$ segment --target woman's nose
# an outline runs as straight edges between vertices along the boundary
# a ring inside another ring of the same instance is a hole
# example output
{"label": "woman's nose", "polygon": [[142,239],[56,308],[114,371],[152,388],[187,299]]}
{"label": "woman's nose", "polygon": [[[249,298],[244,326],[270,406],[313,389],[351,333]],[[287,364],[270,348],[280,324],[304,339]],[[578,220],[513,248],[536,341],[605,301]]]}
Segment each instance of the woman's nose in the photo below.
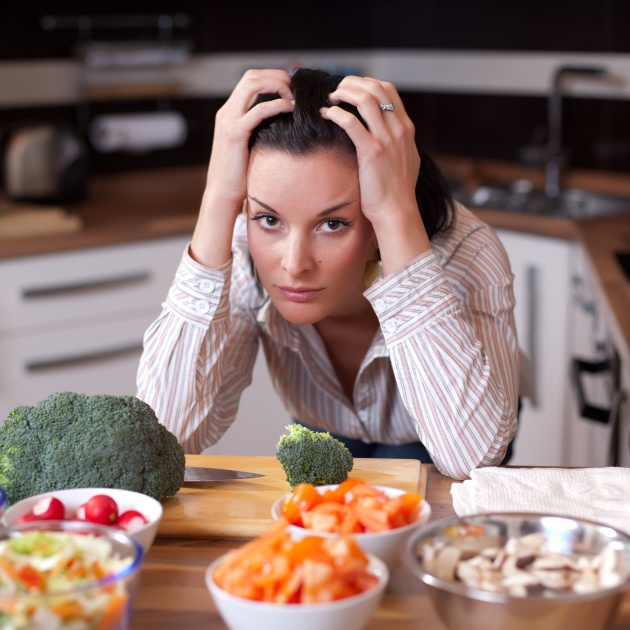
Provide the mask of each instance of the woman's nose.
{"label": "woman's nose", "polygon": [[298,276],[312,268],[312,263],[313,259],[307,239],[298,235],[293,235],[288,238],[285,244],[285,248],[283,253],[282,268],[292,276]]}

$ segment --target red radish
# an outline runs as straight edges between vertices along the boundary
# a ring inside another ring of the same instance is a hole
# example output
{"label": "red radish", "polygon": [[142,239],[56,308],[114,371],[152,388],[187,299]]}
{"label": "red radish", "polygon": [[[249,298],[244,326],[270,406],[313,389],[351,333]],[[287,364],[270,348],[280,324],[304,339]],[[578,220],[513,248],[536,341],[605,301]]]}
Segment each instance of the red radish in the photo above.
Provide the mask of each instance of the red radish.
{"label": "red radish", "polygon": [[84,504],[85,510],[85,519],[90,522],[107,525],[113,525],[116,521],[118,517],[118,507],[115,501],[110,497],[106,495],[95,495]]}
{"label": "red radish", "polygon": [[81,520],[84,521],[86,520],[85,507],[85,503],[84,503],[77,508],[75,512],[75,519]]}
{"label": "red radish", "polygon": [[40,519],[30,512],[23,515],[16,520],[16,523],[26,523],[30,522],[39,521]]}
{"label": "red radish", "polygon": [[65,516],[65,508],[63,503],[58,499],[52,496],[48,496],[37,501],[32,508],[32,515],[39,520],[62,520]]}
{"label": "red radish", "polygon": [[148,521],[143,514],[135,510],[127,510],[119,516],[115,524],[116,527],[128,532],[132,532],[137,530],[146,525]]}

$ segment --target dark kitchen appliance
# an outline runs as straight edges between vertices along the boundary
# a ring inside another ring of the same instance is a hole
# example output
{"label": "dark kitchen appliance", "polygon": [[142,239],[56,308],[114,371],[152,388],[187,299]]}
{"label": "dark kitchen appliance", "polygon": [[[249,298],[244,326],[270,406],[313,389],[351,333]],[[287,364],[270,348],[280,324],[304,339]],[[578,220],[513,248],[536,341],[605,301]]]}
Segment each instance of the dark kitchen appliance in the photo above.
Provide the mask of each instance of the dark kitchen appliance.
{"label": "dark kitchen appliance", "polygon": [[0,179],[5,195],[11,200],[44,203],[64,203],[78,200],[86,196],[89,167],[88,150],[82,138],[70,126],[41,122],[24,122],[5,129],[0,139],[1,145],[0,160],[1,164]]}

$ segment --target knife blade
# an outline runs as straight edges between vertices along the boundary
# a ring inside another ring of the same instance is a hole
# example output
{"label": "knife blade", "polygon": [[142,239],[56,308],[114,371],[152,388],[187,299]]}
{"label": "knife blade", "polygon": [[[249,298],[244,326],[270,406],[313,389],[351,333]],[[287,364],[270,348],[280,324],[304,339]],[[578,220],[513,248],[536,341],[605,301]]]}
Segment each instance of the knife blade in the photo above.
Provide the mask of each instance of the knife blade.
{"label": "knife blade", "polygon": [[242,471],[214,468],[186,466],[185,471],[184,483],[204,483],[242,479],[253,478],[265,476],[261,474]]}

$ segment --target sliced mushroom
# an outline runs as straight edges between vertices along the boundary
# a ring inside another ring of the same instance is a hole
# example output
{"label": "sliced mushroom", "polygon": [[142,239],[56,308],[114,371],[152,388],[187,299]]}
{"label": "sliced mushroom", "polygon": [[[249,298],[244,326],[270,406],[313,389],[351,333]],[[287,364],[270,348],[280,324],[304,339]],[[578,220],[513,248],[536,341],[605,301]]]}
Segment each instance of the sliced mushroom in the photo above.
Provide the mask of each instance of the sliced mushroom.
{"label": "sliced mushroom", "polygon": [[423,562],[427,571],[443,579],[460,581],[469,587],[504,593],[517,597],[532,595],[552,597],[556,594],[569,592],[584,594],[617,586],[624,580],[620,570],[619,551],[608,546],[595,556],[562,554],[545,548],[546,540],[543,533],[535,533],[516,538],[509,538],[502,547],[493,546],[471,552],[475,545],[479,546],[480,540],[464,545],[460,539],[456,545],[442,540],[429,543],[423,547]]}

